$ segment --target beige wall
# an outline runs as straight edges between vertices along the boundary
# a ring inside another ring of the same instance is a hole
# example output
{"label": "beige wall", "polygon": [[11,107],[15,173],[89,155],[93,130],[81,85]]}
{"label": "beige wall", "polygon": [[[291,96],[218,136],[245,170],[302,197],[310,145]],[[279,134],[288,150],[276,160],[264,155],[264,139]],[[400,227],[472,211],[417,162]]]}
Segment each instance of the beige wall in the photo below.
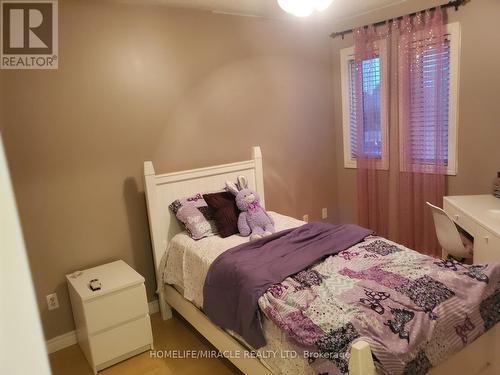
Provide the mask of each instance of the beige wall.
{"label": "beige wall", "polygon": [[[64,277],[66,273],[119,258],[128,262],[147,278],[148,299],[154,299],[154,276],[141,174],[143,160],[152,160],[160,173],[248,159],[251,145],[262,145],[268,208],[298,217],[306,213],[318,220],[322,206],[328,208],[335,219],[333,95],[329,30],[315,24],[229,16],[151,6],[128,5],[98,1],[66,1],[60,2],[60,68],[56,71],[1,71],[3,103],[6,110],[3,130],[46,337],[50,338],[74,329]],[[44,296],[54,291],[59,294],[61,308],[48,312]]]}
{"label": "beige wall", "polygon": [[[46,339],[74,329],[64,278],[65,273],[120,258],[128,262],[147,278],[148,299],[154,299],[154,278],[141,174],[143,160],[152,160],[160,173],[241,160],[249,157],[250,145],[261,144],[264,155],[265,181],[269,208],[297,217],[306,213],[318,220],[321,207],[329,207],[331,221],[356,221],[356,171],[343,169],[339,49],[353,44],[349,37],[332,43],[327,36],[330,29],[310,23],[238,17],[156,7],[85,1],[60,1],[60,69],[56,71],[0,71],[0,128],[5,141],[39,302]],[[473,0],[458,12],[451,11],[450,21],[460,21],[462,29],[459,148],[459,175],[448,179],[450,194],[487,193],[500,163],[500,107],[497,102],[500,76],[494,74],[500,63],[496,26],[500,5],[497,0]],[[51,312],[46,310],[45,294],[59,292],[61,308]]]}
{"label": "beige wall", "polygon": [[3,91],[4,84],[3,86],[3,76],[0,72],[0,136],[2,133],[2,131],[4,127],[4,120],[3,116],[4,112],[4,108]]}
{"label": "beige wall", "polygon": [[[497,72],[500,65],[499,35],[497,29],[500,11],[500,2],[496,0],[472,0],[458,11],[448,10],[449,22],[460,21],[462,38],[460,68],[459,134],[458,155],[458,174],[447,179],[449,195],[490,193],[492,186],[492,182],[500,168],[500,84],[500,76]],[[357,220],[356,198],[356,170],[345,169],[343,165],[342,128],[340,69],[340,48],[350,47],[353,43],[351,35],[344,40],[336,39],[333,44],[334,99],[335,121],[338,209],[338,217],[341,221],[350,222]]]}

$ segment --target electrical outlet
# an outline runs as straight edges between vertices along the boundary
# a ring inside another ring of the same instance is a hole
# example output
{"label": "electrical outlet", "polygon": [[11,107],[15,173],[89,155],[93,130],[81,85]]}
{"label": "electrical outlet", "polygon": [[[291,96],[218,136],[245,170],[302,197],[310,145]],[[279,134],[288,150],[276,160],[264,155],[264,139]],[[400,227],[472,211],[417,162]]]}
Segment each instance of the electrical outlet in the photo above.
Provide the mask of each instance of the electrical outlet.
{"label": "electrical outlet", "polygon": [[328,217],[328,212],[327,208],[323,208],[322,211],[322,219],[327,219]]}
{"label": "electrical outlet", "polygon": [[303,221],[308,222],[309,222],[309,216],[310,215],[306,214],[304,215],[303,216]]}
{"label": "electrical outlet", "polygon": [[49,310],[53,310],[59,308],[59,303],[58,298],[56,293],[54,293],[46,296],[47,303],[48,307]]}

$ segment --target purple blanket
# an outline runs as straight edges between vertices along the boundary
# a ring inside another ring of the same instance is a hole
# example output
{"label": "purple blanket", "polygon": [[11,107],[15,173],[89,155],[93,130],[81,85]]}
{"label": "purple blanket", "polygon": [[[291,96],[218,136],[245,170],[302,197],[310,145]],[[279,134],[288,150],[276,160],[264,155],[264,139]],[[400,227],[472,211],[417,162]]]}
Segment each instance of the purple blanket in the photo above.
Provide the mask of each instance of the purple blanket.
{"label": "purple blanket", "polygon": [[258,306],[258,300],[271,285],[281,282],[290,276],[301,271],[329,255],[336,254],[360,242],[373,232],[355,225],[334,225],[322,223],[309,223],[298,228],[282,231],[256,241],[243,244],[227,251],[217,258],[210,267],[204,285],[204,311],[211,320],[223,328],[232,330],[239,334],[251,345],[256,349],[266,344],[262,331]]}

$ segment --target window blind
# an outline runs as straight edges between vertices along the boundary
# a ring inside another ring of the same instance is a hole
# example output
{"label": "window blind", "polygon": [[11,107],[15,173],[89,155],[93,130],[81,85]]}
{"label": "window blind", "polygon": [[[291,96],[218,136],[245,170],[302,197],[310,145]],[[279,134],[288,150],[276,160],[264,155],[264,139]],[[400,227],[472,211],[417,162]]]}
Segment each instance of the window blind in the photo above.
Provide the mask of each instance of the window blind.
{"label": "window blind", "polygon": [[369,129],[365,129],[363,140],[364,155],[378,158],[382,158],[382,145],[380,92],[381,91],[380,58],[364,59],[360,65],[362,82],[361,83],[362,93],[356,92],[356,78],[357,74],[355,61],[350,59],[349,66],[349,72],[350,90],[349,94],[350,112],[350,134],[351,158],[355,159],[358,153],[357,136],[357,105],[361,100],[363,111],[363,124],[369,121],[374,125]]}
{"label": "window blind", "polygon": [[[412,62],[419,58],[423,59],[421,63],[414,64],[411,79],[410,121],[411,153],[412,161],[421,164],[435,165],[438,161],[437,149],[444,150],[445,163],[447,165],[448,161],[448,122],[450,67],[450,45],[448,40],[444,48],[439,51],[435,48],[426,49],[421,56],[416,56],[417,50],[413,50]],[[437,97],[436,85],[439,84],[439,77],[442,73],[440,97]],[[438,139],[442,139],[443,145],[435,145]],[[438,121],[442,121],[444,126],[437,126]],[[442,132],[439,138],[438,130]]]}

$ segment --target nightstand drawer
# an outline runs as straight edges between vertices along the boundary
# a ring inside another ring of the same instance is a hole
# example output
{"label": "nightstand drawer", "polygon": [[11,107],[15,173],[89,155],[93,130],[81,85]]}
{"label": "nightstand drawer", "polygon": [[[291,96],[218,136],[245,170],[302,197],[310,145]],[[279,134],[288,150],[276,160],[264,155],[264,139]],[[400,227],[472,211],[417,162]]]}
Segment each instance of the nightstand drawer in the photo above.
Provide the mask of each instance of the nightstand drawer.
{"label": "nightstand drawer", "polygon": [[89,339],[92,350],[92,355],[96,367],[111,360],[147,345],[150,345],[152,341],[151,328],[149,314],[111,329],[91,336]]}
{"label": "nightstand drawer", "polygon": [[146,294],[144,284],[140,284],[111,294],[89,300],[84,302],[84,308],[87,325],[88,333],[91,334],[122,323],[144,315],[148,313],[148,306],[146,298]]}

